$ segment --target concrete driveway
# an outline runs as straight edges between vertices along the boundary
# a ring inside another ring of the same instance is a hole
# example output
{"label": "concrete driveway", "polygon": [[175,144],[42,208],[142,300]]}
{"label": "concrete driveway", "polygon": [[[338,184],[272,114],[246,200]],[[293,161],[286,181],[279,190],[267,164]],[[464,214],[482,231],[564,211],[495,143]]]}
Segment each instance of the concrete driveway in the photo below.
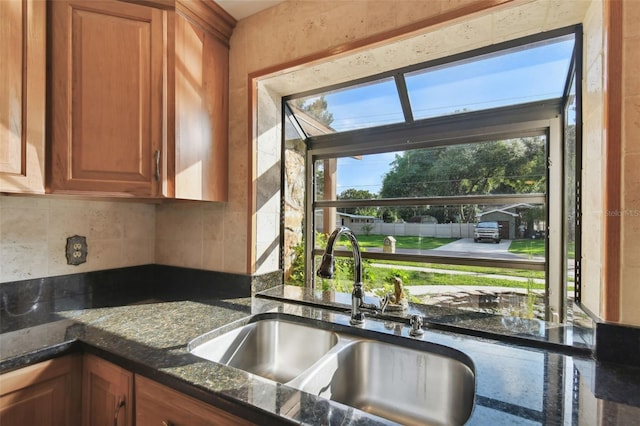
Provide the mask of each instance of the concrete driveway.
{"label": "concrete driveway", "polygon": [[505,259],[521,259],[526,258],[526,256],[510,253],[508,250],[511,244],[511,240],[507,240],[503,239],[498,245],[493,242],[481,242],[475,243],[472,238],[462,238],[433,250],[432,251],[433,254],[451,255],[470,257],[485,257]]}
{"label": "concrete driveway", "polygon": [[472,238],[463,238],[437,248],[436,250],[443,251],[450,251],[461,252],[493,254],[498,253],[504,254],[509,253],[508,250],[511,244],[511,240],[507,240],[503,239],[498,245],[492,241],[484,241],[476,243]]}
{"label": "concrete driveway", "polygon": [[[503,259],[526,259],[526,256],[508,252],[512,240],[503,240],[498,244],[491,242],[483,242],[475,243],[472,238],[463,238],[435,249],[431,250],[407,249],[397,249],[395,253],[410,254],[420,254],[438,256],[450,256],[474,258],[479,257]],[[370,252],[382,252],[382,248],[367,248],[366,250]]]}

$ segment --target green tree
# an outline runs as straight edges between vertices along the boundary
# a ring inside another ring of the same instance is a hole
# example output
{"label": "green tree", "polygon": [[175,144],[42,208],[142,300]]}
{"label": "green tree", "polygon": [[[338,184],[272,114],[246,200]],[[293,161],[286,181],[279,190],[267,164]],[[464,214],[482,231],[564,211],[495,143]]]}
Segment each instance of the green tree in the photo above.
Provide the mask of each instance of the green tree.
{"label": "green tree", "polygon": [[317,120],[321,123],[327,126],[330,126],[334,119],[332,113],[328,111],[328,104],[324,94],[318,97],[302,98],[294,99],[293,104],[299,109]]}
{"label": "green tree", "polygon": [[[523,193],[546,192],[546,159],[545,139],[540,136],[516,139],[406,151],[396,156],[383,180],[381,198],[453,196]],[[464,222],[472,220],[475,215],[475,206],[452,206],[398,208],[397,213],[400,218],[409,221],[419,216],[428,215],[436,217],[439,222]]]}
{"label": "green tree", "polygon": [[[376,194],[371,192],[367,190],[362,190],[350,188],[338,194],[337,199],[340,200],[353,200],[374,199],[378,198]],[[361,215],[368,216],[372,216],[376,217],[378,214],[378,208],[371,206],[369,207],[365,207],[343,208],[338,209],[338,211],[343,213]]]}
{"label": "green tree", "polygon": [[393,223],[397,221],[399,219],[398,208],[392,207],[387,207],[382,210],[382,212],[381,216],[384,222],[389,223]]}

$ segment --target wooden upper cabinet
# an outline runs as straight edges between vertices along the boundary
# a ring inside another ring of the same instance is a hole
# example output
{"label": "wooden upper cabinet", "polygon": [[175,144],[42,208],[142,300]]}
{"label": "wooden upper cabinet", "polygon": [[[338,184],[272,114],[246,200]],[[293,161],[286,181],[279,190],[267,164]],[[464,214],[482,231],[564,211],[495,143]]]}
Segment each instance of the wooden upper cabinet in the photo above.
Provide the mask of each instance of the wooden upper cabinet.
{"label": "wooden upper cabinet", "polygon": [[50,192],[124,196],[180,198],[223,202],[227,199],[228,171],[228,39],[235,22],[210,0],[171,3],[164,0],[153,7],[153,0],[145,1],[144,5],[117,1],[58,0],[52,3],[51,23],[51,166],[48,178]]}
{"label": "wooden upper cabinet", "polygon": [[46,2],[39,0],[1,0],[0,5],[0,174],[0,192],[44,193],[45,121],[46,23]]}
{"label": "wooden upper cabinet", "polygon": [[175,19],[175,159],[174,169],[176,198],[217,201],[226,201],[228,194],[228,82],[229,77],[228,62],[228,47],[207,28],[196,24],[180,12]]}
{"label": "wooden upper cabinet", "polygon": [[161,149],[162,127],[163,28],[162,11],[149,7],[115,1],[59,1],[51,2],[51,68],[52,130],[50,190],[54,192],[89,193],[99,192],[138,196],[154,196],[158,194],[160,178],[155,159]]}

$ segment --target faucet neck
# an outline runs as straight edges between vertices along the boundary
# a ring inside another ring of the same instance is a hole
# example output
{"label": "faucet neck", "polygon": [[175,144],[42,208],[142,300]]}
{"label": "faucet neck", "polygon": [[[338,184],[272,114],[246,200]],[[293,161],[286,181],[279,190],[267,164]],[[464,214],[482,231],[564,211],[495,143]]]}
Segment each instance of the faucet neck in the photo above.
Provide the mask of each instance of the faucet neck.
{"label": "faucet neck", "polygon": [[352,230],[347,227],[342,226],[333,231],[329,237],[325,251],[325,257],[328,253],[333,258],[334,246],[336,241],[341,235],[345,235],[350,240],[351,244],[354,263],[354,284],[362,283],[362,276],[363,272],[362,265],[362,258],[360,246]]}
{"label": "faucet neck", "polygon": [[317,275],[323,278],[332,278],[334,273],[334,260],[333,253],[336,240],[342,235],[347,236],[351,243],[354,265],[354,285],[352,293],[352,303],[350,324],[355,325],[360,325],[364,324],[364,313],[360,311],[363,304],[364,293],[362,281],[363,268],[362,267],[362,259],[360,247],[356,238],[352,231],[346,227],[339,227],[332,232],[328,239],[327,243],[320,267],[318,268]]}

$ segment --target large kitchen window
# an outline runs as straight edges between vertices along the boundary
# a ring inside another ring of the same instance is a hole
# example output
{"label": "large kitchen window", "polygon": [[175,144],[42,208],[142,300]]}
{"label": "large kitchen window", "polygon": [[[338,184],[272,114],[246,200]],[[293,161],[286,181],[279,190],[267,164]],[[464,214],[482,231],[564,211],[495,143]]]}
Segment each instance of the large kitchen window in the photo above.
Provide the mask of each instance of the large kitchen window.
{"label": "large kitchen window", "polygon": [[284,230],[282,262],[286,283],[317,290],[330,289],[350,293],[353,277],[346,238],[338,252],[337,279],[325,282],[314,275],[328,234],[339,225],[354,230],[363,249],[365,290],[379,297],[393,289],[394,281],[401,280],[410,303],[453,308],[517,318],[564,322],[572,316],[572,303],[579,294],[579,201],[580,152],[579,109],[580,29],[570,28],[510,42],[284,98]]}

